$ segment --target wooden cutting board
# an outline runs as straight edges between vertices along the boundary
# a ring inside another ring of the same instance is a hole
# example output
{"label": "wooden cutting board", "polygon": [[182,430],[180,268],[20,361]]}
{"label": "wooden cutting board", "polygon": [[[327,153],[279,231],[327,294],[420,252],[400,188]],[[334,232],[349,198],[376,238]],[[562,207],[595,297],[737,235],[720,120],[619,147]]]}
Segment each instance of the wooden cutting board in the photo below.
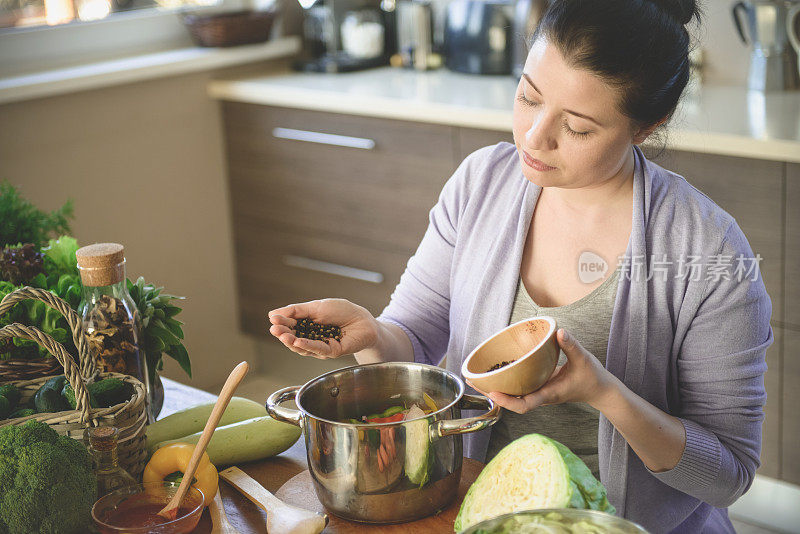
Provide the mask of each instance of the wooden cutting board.
{"label": "wooden cutting board", "polygon": [[311,475],[307,469],[289,480],[277,491],[276,496],[285,502],[292,505],[309,510],[328,514],[329,523],[323,533],[329,534],[352,533],[386,534],[415,533],[442,533],[453,532],[454,522],[466,493],[484,466],[481,462],[465,458],[463,462],[461,478],[456,498],[450,506],[438,514],[412,522],[389,525],[376,525],[353,522],[340,518],[331,513],[326,511],[319,501],[315,492]]}

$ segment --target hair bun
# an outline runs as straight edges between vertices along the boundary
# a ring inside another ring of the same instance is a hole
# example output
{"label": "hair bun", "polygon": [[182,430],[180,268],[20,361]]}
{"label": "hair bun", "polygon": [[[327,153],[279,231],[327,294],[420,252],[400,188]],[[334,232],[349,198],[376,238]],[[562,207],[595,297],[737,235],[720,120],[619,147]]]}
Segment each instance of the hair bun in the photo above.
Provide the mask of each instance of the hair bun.
{"label": "hair bun", "polygon": [[687,24],[696,16],[699,21],[700,15],[697,0],[650,0],[664,11],[683,25]]}

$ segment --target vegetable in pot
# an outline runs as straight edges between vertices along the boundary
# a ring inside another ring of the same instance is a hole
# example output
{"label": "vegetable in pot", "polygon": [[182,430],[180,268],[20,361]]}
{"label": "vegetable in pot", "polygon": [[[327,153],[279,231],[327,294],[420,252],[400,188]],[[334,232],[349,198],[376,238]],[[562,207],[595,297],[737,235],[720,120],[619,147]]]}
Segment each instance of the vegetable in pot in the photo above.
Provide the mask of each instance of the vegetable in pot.
{"label": "vegetable in pot", "polygon": [[454,525],[456,531],[461,531],[478,522],[507,513],[525,510],[552,508],[577,508],[598,510],[614,514],[616,509],[607,501],[605,488],[592,474],[588,467],[564,445],[541,434],[529,434],[518,439],[506,446],[487,465],[467,492]]}
{"label": "vegetable in pot", "polygon": [[96,480],[92,468],[91,457],[82,442],[65,436],[61,436],[46,424],[36,421],[29,421],[21,425],[9,425],[0,429],[0,532],[11,534],[27,534],[35,532],[65,534],[88,531],[91,519],[90,510],[96,498]]}
{"label": "vegetable in pot", "polygon": [[410,420],[405,426],[405,436],[406,446],[404,467],[406,475],[412,483],[421,487],[428,481],[430,469],[430,463],[433,459],[429,437],[429,424],[422,409],[415,405],[406,413],[406,419]]}

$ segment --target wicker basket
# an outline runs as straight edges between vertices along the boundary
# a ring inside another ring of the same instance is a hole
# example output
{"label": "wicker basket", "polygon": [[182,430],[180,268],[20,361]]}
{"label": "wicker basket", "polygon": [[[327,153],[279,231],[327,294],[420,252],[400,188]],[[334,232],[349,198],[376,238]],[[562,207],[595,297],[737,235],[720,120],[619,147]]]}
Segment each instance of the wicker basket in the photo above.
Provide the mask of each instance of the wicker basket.
{"label": "wicker basket", "polygon": [[[79,336],[75,343],[82,355],[80,368],[60,343],[36,328],[15,323],[0,328],[0,340],[17,337],[34,341],[47,350],[63,368],[66,377],[76,394],[76,409],[52,413],[38,413],[30,416],[0,421],[0,427],[20,424],[33,419],[46,423],[59,434],[82,440],[84,430],[89,426],[114,426],[119,429],[118,454],[120,465],[138,480],[145,467],[147,456],[145,439],[146,417],[145,401],[146,397],[144,384],[134,377],[116,373],[98,373],[95,361],[91,356],[84,339],[82,325],[78,331],[79,320],[75,322],[77,314],[62,301],[54,297],[60,304],[66,307],[65,314],[71,326],[76,325],[72,333]],[[105,408],[90,408],[86,385],[94,379],[102,379],[110,377],[117,378],[132,385],[135,392],[129,401]],[[27,402],[50,377],[46,376],[30,380],[0,381],[13,384],[21,391],[21,403]],[[41,291],[23,288],[8,295],[0,305],[3,310],[7,299],[19,291],[18,300],[25,298],[39,298],[43,296],[35,293]]]}
{"label": "wicker basket", "polygon": [[[8,294],[0,302],[0,316],[4,315],[17,303],[24,300],[39,300],[63,314],[72,333],[75,345],[78,349],[82,372],[92,364],[92,360],[86,340],[81,319],[73,309],[64,301],[49,291],[28,287],[23,287]],[[28,380],[60,373],[63,366],[54,357],[45,358],[0,360],[0,381]],[[85,372],[84,376],[91,377]]]}
{"label": "wicker basket", "polygon": [[196,43],[201,46],[208,47],[228,47],[267,41],[277,12],[276,10],[257,11],[247,10],[242,11],[202,15],[187,14],[183,16],[183,21]]}

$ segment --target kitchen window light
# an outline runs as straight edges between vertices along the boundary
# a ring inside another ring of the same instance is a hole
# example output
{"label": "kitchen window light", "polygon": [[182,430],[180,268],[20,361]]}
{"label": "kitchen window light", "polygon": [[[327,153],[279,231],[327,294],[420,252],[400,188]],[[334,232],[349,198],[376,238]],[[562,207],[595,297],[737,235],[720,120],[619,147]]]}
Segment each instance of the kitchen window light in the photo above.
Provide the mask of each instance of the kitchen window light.
{"label": "kitchen window light", "polygon": [[81,22],[101,20],[120,13],[138,10],[159,10],[192,7],[205,7],[219,4],[221,0],[0,0],[0,30],[5,30],[9,28],[22,28],[42,26],[52,26],[74,22]]}
{"label": "kitchen window light", "polygon": [[[182,22],[181,15],[188,12],[219,11],[234,11],[247,8],[261,8],[263,3],[270,4],[275,0],[0,0],[0,79],[47,71],[196,46]],[[25,4],[23,25],[18,17],[11,23],[12,5]],[[103,2],[110,2],[110,11],[100,18],[104,11]]]}

